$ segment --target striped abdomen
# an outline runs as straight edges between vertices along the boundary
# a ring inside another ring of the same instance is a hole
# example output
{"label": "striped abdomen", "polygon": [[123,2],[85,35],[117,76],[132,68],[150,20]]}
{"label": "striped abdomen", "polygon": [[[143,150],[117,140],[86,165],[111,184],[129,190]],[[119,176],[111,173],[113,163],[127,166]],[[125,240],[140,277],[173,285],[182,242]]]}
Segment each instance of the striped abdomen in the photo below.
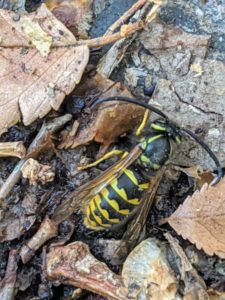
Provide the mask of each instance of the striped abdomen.
{"label": "striped abdomen", "polygon": [[105,187],[100,190],[89,202],[86,208],[84,222],[85,226],[91,229],[96,230],[106,229],[118,224],[126,220],[140,203],[143,191],[149,187],[149,183],[143,183],[144,180],[142,176],[135,171],[132,167],[128,167],[130,168],[124,170],[122,175],[118,178],[116,178],[110,183]]}

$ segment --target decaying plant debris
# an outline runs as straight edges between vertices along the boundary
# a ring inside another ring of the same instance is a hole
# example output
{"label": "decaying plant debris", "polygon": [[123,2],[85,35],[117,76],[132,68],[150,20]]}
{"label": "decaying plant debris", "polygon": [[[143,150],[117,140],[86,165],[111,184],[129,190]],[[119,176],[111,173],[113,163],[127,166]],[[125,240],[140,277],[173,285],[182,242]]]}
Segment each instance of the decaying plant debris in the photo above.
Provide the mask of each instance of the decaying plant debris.
{"label": "decaying plant debris", "polygon": [[[190,139],[184,139],[170,165],[163,168],[151,182],[151,187],[143,199],[143,205],[128,225],[114,231],[92,232],[83,225],[82,205],[74,205],[74,213],[67,213],[65,203],[83,191],[82,187],[112,166],[117,158],[111,158],[90,169],[81,169],[87,164],[94,161],[110,150],[116,148],[129,151],[137,143],[133,133],[142,120],[144,109],[131,104],[113,102],[101,104],[92,109],[91,105],[94,100],[118,95],[138,98],[163,110],[171,120],[192,130],[208,144],[224,166],[225,159],[223,129],[224,125],[224,61],[213,60],[208,55],[213,46],[208,28],[195,34],[166,22],[165,12],[178,9],[183,0],[176,0],[172,3],[161,0],[145,0],[129,1],[130,7],[122,14],[119,6],[127,5],[116,0],[96,1],[91,0],[45,1],[38,7],[31,0],[26,2],[26,7],[32,6],[34,12],[25,12],[25,0],[2,0],[0,4],[0,72],[1,76],[0,93],[1,118],[0,123],[0,222],[0,299],[57,299],[114,300],[167,299],[224,299],[224,263],[224,179],[214,187],[209,185],[215,175],[211,159]],[[101,20],[106,30],[100,38],[92,34],[95,20],[117,1],[117,20],[106,24],[106,16]],[[209,4],[196,1],[190,4],[185,1],[181,14],[191,13],[185,6],[196,5],[196,15]],[[150,112],[150,119],[156,116]]]}
{"label": "decaying plant debris", "polygon": [[22,141],[18,141],[20,142],[10,142],[0,143],[0,157],[7,157],[11,156],[15,157],[22,158],[25,156],[26,152],[26,150]]}
{"label": "decaying plant debris", "polygon": [[225,258],[223,227],[224,227],[224,195],[225,183],[223,178],[216,188],[208,186],[207,184],[203,185],[200,191],[196,191],[192,196],[187,198],[184,202],[167,220],[170,225],[180,234],[185,238],[190,239],[192,243],[196,244],[197,248],[202,249],[208,254],[211,255],[215,254],[222,258]]}
{"label": "decaying plant debris", "polygon": [[[79,131],[75,136],[70,134],[71,133],[65,134],[59,148],[75,148],[81,145],[87,144],[93,141],[97,142],[101,144],[100,152],[98,156],[102,156],[109,146],[115,142],[118,137],[124,134],[140,123],[144,112],[143,108],[138,108],[134,105],[130,104],[118,103],[114,105],[106,103],[100,106],[102,108],[97,111],[97,115],[88,122],[89,124],[83,129]],[[88,98],[90,102],[97,97],[105,98],[119,95],[131,97],[132,96],[128,90],[120,83],[114,82],[108,79],[104,79],[101,75],[97,74],[93,77],[87,76],[81,84],[77,88],[74,96],[78,95],[86,99]]]}

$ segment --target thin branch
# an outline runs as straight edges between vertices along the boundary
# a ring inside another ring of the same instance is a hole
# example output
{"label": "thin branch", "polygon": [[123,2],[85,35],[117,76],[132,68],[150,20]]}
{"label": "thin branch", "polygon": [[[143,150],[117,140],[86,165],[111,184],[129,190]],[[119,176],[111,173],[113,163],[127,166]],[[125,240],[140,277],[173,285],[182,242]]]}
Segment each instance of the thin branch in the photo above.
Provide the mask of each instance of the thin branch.
{"label": "thin branch", "polygon": [[128,10],[114,23],[109,27],[105,34],[106,35],[111,34],[121,26],[125,24],[128,20],[131,17],[135,14],[137,10],[144,6],[147,1],[148,0],[139,0]]}
{"label": "thin branch", "polygon": [[101,37],[87,40],[78,41],[76,44],[77,46],[82,45],[86,45],[90,48],[94,48],[101,47],[107,44],[113,43],[125,37],[130,35],[139,30],[144,28],[144,23],[143,21],[139,21],[132,24],[126,25],[121,26],[121,27],[120,31],[114,34],[108,34]]}
{"label": "thin branch", "polygon": [[19,141],[15,142],[4,142],[0,143],[0,157],[7,157],[11,156],[15,157],[22,158],[25,156],[26,152],[26,150],[22,141]]}
{"label": "thin branch", "polygon": [[14,300],[14,299],[16,292],[16,288],[17,268],[17,258],[18,250],[12,249],[14,250],[10,250],[9,254],[7,267],[5,276],[0,283],[0,299],[7,300]]}

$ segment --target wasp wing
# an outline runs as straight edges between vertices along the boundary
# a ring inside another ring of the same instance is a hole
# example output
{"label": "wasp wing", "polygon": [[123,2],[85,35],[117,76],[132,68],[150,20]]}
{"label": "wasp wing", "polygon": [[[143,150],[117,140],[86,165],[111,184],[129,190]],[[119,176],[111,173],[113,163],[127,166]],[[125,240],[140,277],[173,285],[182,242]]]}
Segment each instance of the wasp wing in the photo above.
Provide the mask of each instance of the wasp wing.
{"label": "wasp wing", "polygon": [[150,181],[150,186],[148,190],[144,194],[141,201],[141,204],[136,213],[133,219],[130,223],[119,244],[112,258],[112,262],[119,264],[123,263],[128,254],[130,253],[137,244],[139,240],[145,224],[147,219],[147,217],[153,202],[159,185],[165,172],[166,168],[164,165],[157,173],[156,176],[152,177]]}
{"label": "wasp wing", "polygon": [[140,156],[141,152],[140,146],[136,145],[128,155],[117,162],[111,167],[105,171],[100,175],[91,181],[85,184],[78,188],[67,197],[60,205],[57,209],[52,219],[53,219],[56,224],[58,224],[69,217],[75,210],[81,207],[95,195],[105,186],[109,184],[113,179],[118,177],[122,174],[123,170],[129,166]]}

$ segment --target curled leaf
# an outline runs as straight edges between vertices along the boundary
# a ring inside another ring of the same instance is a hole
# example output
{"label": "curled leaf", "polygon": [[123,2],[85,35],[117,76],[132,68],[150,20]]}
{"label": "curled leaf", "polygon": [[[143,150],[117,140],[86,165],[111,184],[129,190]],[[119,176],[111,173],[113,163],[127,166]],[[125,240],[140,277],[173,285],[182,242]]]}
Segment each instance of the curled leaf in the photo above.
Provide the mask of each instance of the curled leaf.
{"label": "curled leaf", "polygon": [[[102,144],[102,148],[105,150],[120,136],[133,128],[140,123],[143,115],[144,109],[135,105],[124,103],[120,103],[115,101],[110,103],[103,103],[99,108],[95,117],[82,129],[78,133],[75,137],[69,134],[65,136],[59,148],[74,148],[80,145],[87,144],[92,141],[95,141]],[[90,97],[91,93],[95,97],[109,97],[118,95],[127,96],[131,96],[128,90],[120,83],[116,83],[97,74],[96,77],[88,78],[77,87],[76,94],[86,96],[87,90]]]}

